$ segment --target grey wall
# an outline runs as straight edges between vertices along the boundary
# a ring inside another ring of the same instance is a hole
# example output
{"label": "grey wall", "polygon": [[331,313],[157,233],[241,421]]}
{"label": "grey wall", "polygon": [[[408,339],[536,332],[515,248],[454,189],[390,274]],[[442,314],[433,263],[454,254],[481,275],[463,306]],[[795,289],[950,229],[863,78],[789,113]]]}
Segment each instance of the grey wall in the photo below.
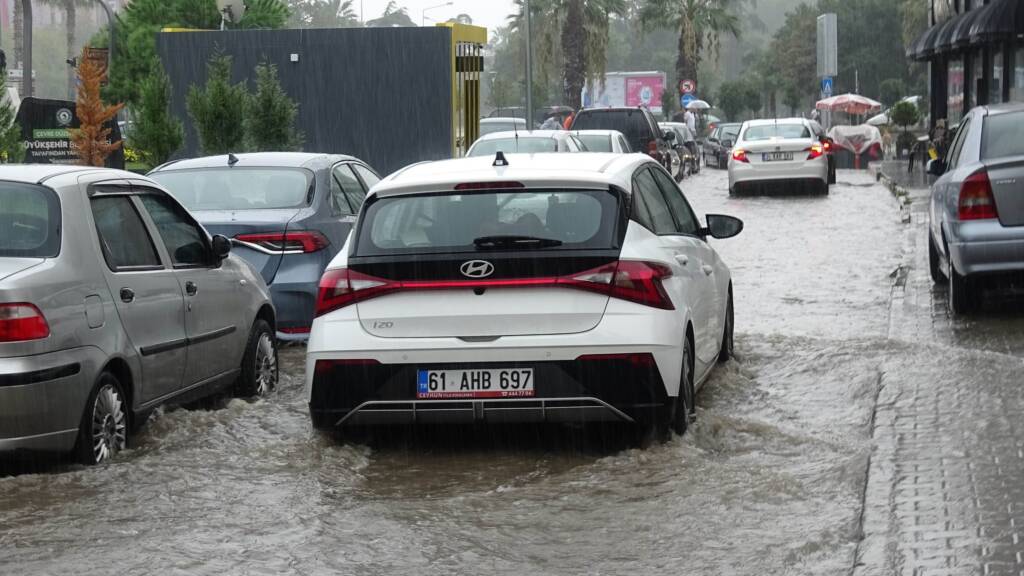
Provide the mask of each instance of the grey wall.
{"label": "grey wall", "polygon": [[[172,112],[185,123],[187,133],[186,146],[179,157],[199,156],[197,136],[186,111],[185,98],[189,86],[205,84],[207,61],[217,48],[232,56],[234,81],[248,79],[253,89],[254,67],[264,59],[276,65],[283,89],[300,105],[296,127],[304,133],[305,151],[350,154],[369,162],[382,176],[413,162],[451,157],[451,94],[450,29],[442,28],[372,28],[368,29],[259,30],[234,31],[172,32],[158,34],[157,48],[172,85]],[[298,54],[298,62],[290,62],[290,54]]]}

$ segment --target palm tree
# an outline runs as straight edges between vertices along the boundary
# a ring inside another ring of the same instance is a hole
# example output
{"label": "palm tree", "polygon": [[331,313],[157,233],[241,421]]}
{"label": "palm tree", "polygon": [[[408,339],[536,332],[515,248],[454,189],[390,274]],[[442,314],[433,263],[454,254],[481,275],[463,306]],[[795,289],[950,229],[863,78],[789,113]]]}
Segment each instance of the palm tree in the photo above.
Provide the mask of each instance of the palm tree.
{"label": "palm tree", "polygon": [[291,12],[290,24],[297,27],[314,28],[346,28],[358,26],[359,20],[353,7],[353,0],[289,0],[288,5]]}
{"label": "palm tree", "polygon": [[698,71],[704,51],[708,49],[717,54],[721,34],[730,34],[737,38],[740,33],[740,20],[737,14],[740,5],[745,0],[645,0],[640,12],[641,21],[645,28],[661,28],[669,25],[679,32],[676,72],[677,80],[690,79],[696,80]]}
{"label": "palm tree", "polygon": [[[587,80],[593,80],[603,77],[607,61],[607,50],[611,15],[624,13],[626,6],[625,0],[532,0],[531,5],[535,43],[540,48],[536,51],[541,72],[551,67],[560,57],[562,64],[563,96],[565,104],[574,108],[580,108],[582,90]],[[514,29],[521,29],[525,22],[523,0],[515,0],[521,10],[509,17]]]}

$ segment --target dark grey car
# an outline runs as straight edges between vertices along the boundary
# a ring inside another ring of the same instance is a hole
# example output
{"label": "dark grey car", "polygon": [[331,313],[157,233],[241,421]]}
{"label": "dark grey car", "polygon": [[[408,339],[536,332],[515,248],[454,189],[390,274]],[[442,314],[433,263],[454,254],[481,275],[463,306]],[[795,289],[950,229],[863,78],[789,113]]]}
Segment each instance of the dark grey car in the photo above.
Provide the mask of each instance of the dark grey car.
{"label": "dark grey car", "polygon": [[362,161],[349,156],[306,153],[252,153],[227,156],[216,156],[172,162],[156,168],[149,176],[169,189],[211,233],[223,235],[233,240],[236,253],[251,263],[269,286],[277,313],[277,338],[281,340],[305,340],[312,323],[320,278],[326,266],[345,243],[368,189],[379,181],[378,175]]}
{"label": "dark grey car", "polygon": [[1024,103],[976,107],[965,116],[944,159],[931,161],[928,166],[929,172],[940,177],[932,186],[929,216],[929,250],[931,274],[935,283],[948,283],[950,308],[957,313],[971,311],[979,302],[979,281],[1024,271]]}
{"label": "dark grey car", "polygon": [[225,237],[210,236],[168,192],[144,177],[123,171],[55,165],[0,166],[0,453],[22,450],[73,452],[85,463],[102,462],[125,446],[133,426],[144,422],[149,412],[162,404],[186,402],[232,386],[243,396],[263,395],[277,382],[277,360],[273,337],[274,311],[267,288],[260,277],[242,259],[229,254],[231,244]]}

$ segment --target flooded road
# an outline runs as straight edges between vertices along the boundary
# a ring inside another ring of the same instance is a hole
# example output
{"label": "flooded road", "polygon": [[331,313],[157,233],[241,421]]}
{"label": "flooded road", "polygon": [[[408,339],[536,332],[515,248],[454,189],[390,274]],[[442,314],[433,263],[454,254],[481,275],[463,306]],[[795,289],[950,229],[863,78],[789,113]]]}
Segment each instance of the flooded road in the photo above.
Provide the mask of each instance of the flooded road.
{"label": "flooded road", "polygon": [[368,446],[345,445],[311,432],[302,395],[302,349],[293,347],[283,352],[280,391],[261,402],[232,401],[202,409],[156,413],[129,452],[110,465],[89,469],[56,465],[9,471],[0,480],[0,574],[482,574],[833,574],[850,572],[857,556],[876,402],[894,360],[920,352],[889,340],[891,291],[907,246],[893,196],[865,174],[843,173],[827,198],[728,198],[725,172],[707,169],[683,186],[698,213],[728,213],[744,219],[747,228],[738,238],[714,244],[734,272],[738,359],[719,368],[699,393],[697,423],[685,437],[645,449],[623,447],[612,428],[600,434],[556,429],[475,429],[383,439]]}

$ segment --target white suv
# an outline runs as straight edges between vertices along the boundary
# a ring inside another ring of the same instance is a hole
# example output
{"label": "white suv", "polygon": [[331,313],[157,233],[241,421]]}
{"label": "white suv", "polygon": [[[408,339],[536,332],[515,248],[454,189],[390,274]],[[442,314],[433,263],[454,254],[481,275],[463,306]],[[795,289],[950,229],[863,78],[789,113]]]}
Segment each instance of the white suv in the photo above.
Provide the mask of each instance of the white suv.
{"label": "white suv", "polygon": [[806,188],[810,191],[827,195],[829,190],[829,159],[823,143],[808,120],[800,118],[770,120],[752,120],[744,123],[734,144],[728,164],[729,189],[731,194],[743,194],[757,188],[767,190],[775,188],[787,194]]}
{"label": "white suv", "polygon": [[378,424],[458,422],[628,422],[666,438],[670,429],[683,434],[694,408],[694,394],[716,364],[732,354],[733,316],[731,274],[706,238],[728,238],[741,232],[743,222],[728,216],[708,215],[706,227],[700,224],[679,187],[659,164],[645,155],[579,154],[500,155],[484,157],[417,164],[393,174],[371,190],[347,245],[330,264],[323,278],[308,348],[306,389],[313,426],[327,430]]}

